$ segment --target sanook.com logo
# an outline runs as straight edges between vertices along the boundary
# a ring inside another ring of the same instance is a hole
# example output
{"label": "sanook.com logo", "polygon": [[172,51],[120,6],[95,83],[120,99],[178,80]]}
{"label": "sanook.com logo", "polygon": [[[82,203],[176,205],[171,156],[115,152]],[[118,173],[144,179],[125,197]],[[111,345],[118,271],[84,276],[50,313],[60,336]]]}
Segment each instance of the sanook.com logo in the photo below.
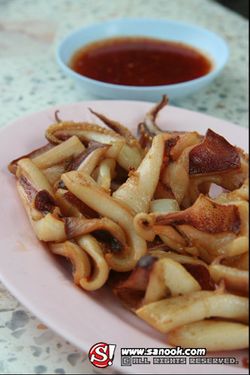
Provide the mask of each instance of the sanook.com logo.
{"label": "sanook.com logo", "polygon": [[90,362],[96,367],[101,368],[105,368],[112,365],[113,363],[114,356],[116,345],[114,344],[109,344],[102,342],[101,342],[94,344],[90,349],[88,355]]}

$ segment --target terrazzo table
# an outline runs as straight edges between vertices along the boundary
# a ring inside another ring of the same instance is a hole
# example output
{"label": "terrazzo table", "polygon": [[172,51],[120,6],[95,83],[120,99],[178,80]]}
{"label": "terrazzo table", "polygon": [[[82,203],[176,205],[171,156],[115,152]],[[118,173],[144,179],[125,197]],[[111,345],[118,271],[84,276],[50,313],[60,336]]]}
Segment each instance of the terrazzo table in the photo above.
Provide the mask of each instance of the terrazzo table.
{"label": "terrazzo table", "polygon": [[[226,119],[241,126],[247,127],[248,111],[247,89],[248,49],[247,40],[248,22],[239,16],[211,1],[203,0],[99,0],[92,1],[84,0],[79,1],[67,0],[0,0],[0,90],[1,94],[0,119],[0,127],[5,126],[11,121],[24,114],[42,109],[48,106],[88,99],[97,99],[87,93],[78,91],[70,80],[61,73],[54,59],[54,53],[57,42],[72,29],[100,21],[121,17],[158,17],[185,21],[206,27],[224,37],[229,45],[231,53],[229,63],[219,78],[205,90],[194,97],[186,98],[173,104],[186,108],[210,114],[217,117]],[[79,350],[47,328],[23,306],[0,284],[0,373],[14,373],[21,374],[46,373],[69,374],[94,373],[95,371]]]}

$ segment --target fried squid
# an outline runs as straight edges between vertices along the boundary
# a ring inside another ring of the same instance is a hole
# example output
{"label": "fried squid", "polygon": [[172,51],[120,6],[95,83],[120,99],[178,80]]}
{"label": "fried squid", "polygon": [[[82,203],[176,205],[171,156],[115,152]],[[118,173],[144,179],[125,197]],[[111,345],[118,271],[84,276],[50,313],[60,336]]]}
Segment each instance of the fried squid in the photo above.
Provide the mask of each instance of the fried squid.
{"label": "fried squid", "polygon": [[245,349],[248,345],[248,300],[249,270],[248,211],[249,190],[248,173],[248,156],[244,151],[228,142],[223,136],[210,129],[204,135],[194,131],[183,131],[171,128],[167,121],[161,122],[164,126],[158,127],[157,120],[161,110],[167,111],[168,98],[164,95],[161,101],[155,105],[141,118],[137,128],[137,137],[122,123],[92,109],[90,111],[104,127],[84,120],[80,122],[64,121],[55,113],[56,123],[49,126],[45,133],[47,144],[12,161],[9,165],[9,170],[16,178],[17,190],[35,234],[40,241],[47,245],[52,254],[63,257],[72,265],[72,277],[75,284],[86,291],[94,291],[108,285],[117,298],[131,311],[154,328],[166,335],[168,343],[176,346],[189,347],[204,347],[212,351]]}

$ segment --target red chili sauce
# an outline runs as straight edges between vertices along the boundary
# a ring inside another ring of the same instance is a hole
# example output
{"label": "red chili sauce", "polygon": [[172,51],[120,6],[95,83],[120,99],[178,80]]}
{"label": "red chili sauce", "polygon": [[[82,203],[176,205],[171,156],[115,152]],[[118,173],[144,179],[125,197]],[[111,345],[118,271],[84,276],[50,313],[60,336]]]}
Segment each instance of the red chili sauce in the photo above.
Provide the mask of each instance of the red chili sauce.
{"label": "red chili sauce", "polygon": [[81,75],[100,81],[119,85],[140,86],[154,86],[179,83],[192,80],[205,75],[211,71],[212,65],[211,61],[203,54],[199,51],[187,45],[180,43],[155,39],[144,37],[117,37],[94,42],[80,49],[73,55],[69,65],[73,70]]}

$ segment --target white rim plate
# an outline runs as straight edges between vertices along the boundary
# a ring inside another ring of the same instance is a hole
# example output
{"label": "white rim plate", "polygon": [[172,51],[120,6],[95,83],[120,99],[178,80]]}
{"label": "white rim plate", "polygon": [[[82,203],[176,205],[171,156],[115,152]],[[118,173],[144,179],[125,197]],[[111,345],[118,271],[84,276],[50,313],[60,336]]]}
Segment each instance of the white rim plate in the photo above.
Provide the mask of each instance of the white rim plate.
{"label": "white rim plate", "polygon": [[[143,118],[146,112],[152,107],[152,103],[121,101],[90,101],[56,106],[17,120],[3,129],[0,133],[0,156],[1,188],[0,215],[1,219],[0,236],[0,278],[13,295],[18,299],[41,320],[52,329],[82,350],[86,353],[94,343],[101,341],[117,344],[116,355],[112,368],[127,373],[192,373],[225,373],[229,374],[247,373],[246,369],[234,366],[220,365],[136,365],[129,367],[120,367],[120,347],[165,347],[166,343],[165,337],[154,330],[128,311],[124,309],[109,291],[105,289],[97,292],[87,293],[74,286],[71,275],[67,273],[58,258],[52,256],[46,249],[34,236],[21,203],[17,194],[14,177],[7,171],[7,166],[10,161],[46,143],[44,136],[44,131],[54,120],[54,111],[60,109],[60,117],[66,120],[98,122],[94,116],[88,111],[89,107],[121,122],[131,129],[135,131],[137,125]],[[229,122],[179,108],[168,106],[160,112],[158,123],[163,129],[196,130],[204,134],[209,127],[215,131],[223,135],[231,142],[247,150],[248,146],[247,130]],[[240,356],[242,352],[232,353],[219,353],[224,356]]]}

